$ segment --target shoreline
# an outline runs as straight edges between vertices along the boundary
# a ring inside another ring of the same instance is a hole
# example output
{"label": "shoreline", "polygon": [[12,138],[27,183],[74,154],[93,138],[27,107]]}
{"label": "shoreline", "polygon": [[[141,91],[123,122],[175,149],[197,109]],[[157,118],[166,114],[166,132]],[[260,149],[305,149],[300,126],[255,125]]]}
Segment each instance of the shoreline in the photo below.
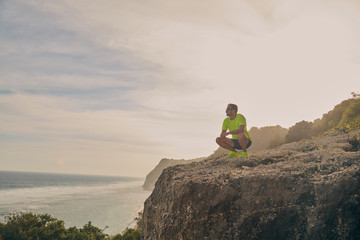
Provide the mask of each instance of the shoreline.
{"label": "shoreline", "polygon": [[[138,225],[139,221],[141,221],[143,213],[144,207],[143,205],[137,212],[137,217],[133,218],[133,219],[128,225],[126,228],[133,229],[138,229],[141,227]],[[124,232],[126,230],[125,228]]]}

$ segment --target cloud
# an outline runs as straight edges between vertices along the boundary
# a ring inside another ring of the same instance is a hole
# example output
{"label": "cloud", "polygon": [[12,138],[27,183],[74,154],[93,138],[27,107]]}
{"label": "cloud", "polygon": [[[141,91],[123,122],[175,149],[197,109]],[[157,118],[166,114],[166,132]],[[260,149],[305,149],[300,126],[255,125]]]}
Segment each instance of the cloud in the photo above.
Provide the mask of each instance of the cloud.
{"label": "cloud", "polygon": [[[68,164],[63,168],[71,172],[81,172],[81,167],[88,164],[92,165],[92,173],[96,173],[97,165],[102,165],[101,169],[105,172],[115,174],[121,174],[144,175],[150,167],[140,170],[136,167],[140,165],[148,165],[140,163],[148,158],[150,162],[159,160],[167,150],[168,144],[157,139],[152,139],[145,133],[143,128],[131,114],[132,113],[116,110],[88,111],[71,111],[74,102],[67,99],[54,97],[15,94],[0,96],[0,103],[1,111],[0,116],[2,124],[0,128],[2,145],[3,167],[13,166],[12,158],[18,158],[22,162],[32,161],[33,165],[27,170],[45,167],[48,160],[58,156],[67,160]],[[133,170],[116,169],[120,166],[126,166]],[[47,170],[51,169],[50,165]]]}
{"label": "cloud", "polygon": [[144,148],[150,145],[153,141],[147,142],[146,138],[141,134],[142,130],[138,126],[133,124],[134,120],[132,116],[127,112],[115,110],[87,111],[71,111],[72,107],[77,105],[67,99],[54,97],[16,94],[1,96],[2,118],[8,124],[4,124],[0,127],[2,133],[35,136],[47,139],[69,139],[89,141],[105,141],[121,143],[127,146],[132,145],[136,148],[138,144],[138,136],[140,135],[145,143]]}

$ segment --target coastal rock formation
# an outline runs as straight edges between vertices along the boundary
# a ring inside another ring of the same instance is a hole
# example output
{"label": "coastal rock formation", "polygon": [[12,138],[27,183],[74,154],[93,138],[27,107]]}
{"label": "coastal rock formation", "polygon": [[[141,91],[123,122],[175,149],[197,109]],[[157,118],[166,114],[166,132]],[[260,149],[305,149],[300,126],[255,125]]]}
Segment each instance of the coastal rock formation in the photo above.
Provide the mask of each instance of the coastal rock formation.
{"label": "coastal rock formation", "polygon": [[197,239],[360,239],[360,154],[359,147],[360,131],[350,134],[342,134],[311,140],[306,140],[281,146],[275,149],[251,154],[250,159],[228,159],[223,156],[213,156],[201,161],[188,164],[178,165],[165,169],[159,178],[151,195],[144,204],[142,227],[143,238],[148,240],[159,239],[170,240]]}
{"label": "coastal rock formation", "polygon": [[164,169],[168,167],[173,166],[180,164],[185,164],[197,161],[200,161],[206,158],[200,158],[188,160],[179,160],[171,159],[163,158],[165,159],[161,159],[161,160],[157,166],[147,175],[144,183],[143,186],[144,189],[151,191],[153,190],[156,182]]}

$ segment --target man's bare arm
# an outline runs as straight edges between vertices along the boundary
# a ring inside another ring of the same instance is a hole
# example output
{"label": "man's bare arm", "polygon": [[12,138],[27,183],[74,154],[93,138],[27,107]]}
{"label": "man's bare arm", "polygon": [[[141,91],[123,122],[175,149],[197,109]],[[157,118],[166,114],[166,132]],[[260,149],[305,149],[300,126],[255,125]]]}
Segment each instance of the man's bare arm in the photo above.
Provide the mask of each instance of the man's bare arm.
{"label": "man's bare arm", "polygon": [[223,130],[222,135],[224,134],[226,136],[231,134],[234,135],[232,134],[237,134],[244,133],[245,127],[245,125],[241,125],[240,124],[239,129],[236,130],[223,133],[224,132]]}
{"label": "man's bare arm", "polygon": [[226,135],[226,130],[222,130],[221,135],[220,133],[220,137],[225,137]]}

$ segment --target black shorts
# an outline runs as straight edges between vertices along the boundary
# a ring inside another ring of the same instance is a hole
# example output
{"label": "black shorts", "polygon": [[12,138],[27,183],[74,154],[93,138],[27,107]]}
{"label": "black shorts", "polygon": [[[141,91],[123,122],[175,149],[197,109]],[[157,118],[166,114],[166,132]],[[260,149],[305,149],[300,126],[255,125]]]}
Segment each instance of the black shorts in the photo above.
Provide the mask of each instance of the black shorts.
{"label": "black shorts", "polygon": [[[238,140],[239,139],[230,139],[233,141],[234,145],[234,149],[240,149],[241,151],[242,148],[239,143]],[[252,142],[249,138],[247,145],[247,149],[248,148],[251,146]]]}

